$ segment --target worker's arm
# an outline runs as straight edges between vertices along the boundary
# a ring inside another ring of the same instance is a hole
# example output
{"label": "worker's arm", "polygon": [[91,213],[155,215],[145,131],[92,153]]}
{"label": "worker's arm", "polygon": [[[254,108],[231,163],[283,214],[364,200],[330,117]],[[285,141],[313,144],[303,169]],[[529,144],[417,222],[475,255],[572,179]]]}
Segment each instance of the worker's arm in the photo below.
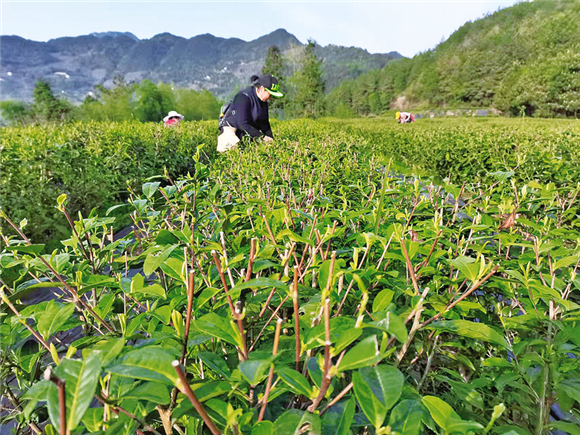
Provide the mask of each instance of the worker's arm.
{"label": "worker's arm", "polygon": [[253,126],[253,121],[251,109],[251,103],[250,98],[241,93],[234,98],[233,105],[233,110],[237,119],[239,129],[247,133],[254,138],[262,137],[263,133],[258,129]]}
{"label": "worker's arm", "polygon": [[261,129],[260,129],[264,135],[268,137],[273,138],[272,130],[269,121],[269,119],[266,119],[262,124]]}

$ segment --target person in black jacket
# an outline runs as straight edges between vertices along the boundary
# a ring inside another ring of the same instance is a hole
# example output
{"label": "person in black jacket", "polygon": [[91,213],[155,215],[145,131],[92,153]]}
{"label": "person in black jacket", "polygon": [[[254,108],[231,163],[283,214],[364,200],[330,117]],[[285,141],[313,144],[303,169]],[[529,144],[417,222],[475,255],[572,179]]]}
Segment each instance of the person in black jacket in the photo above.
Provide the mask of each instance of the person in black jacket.
{"label": "person in black jacket", "polygon": [[261,139],[265,141],[272,141],[273,137],[268,114],[268,101],[271,96],[282,97],[277,78],[269,74],[259,76],[255,75],[251,77],[252,86],[244,89],[236,94],[231,104],[227,109],[221,125],[217,151],[224,152],[235,147],[243,137],[249,137],[253,139]]}

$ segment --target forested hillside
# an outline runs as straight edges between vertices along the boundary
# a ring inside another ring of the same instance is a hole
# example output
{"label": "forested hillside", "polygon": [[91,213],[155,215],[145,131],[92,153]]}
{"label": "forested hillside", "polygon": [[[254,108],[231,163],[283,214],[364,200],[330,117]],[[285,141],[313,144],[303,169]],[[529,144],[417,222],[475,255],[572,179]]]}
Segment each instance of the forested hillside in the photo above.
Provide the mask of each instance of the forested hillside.
{"label": "forested hillside", "polygon": [[579,116],[580,110],[580,1],[553,0],[548,1],[522,2],[476,21],[466,23],[436,48],[420,54],[411,59],[403,59],[387,64],[383,69],[370,71],[353,80],[345,81],[330,93],[328,106],[342,112],[362,115],[381,112],[390,108],[459,107],[493,107],[513,115],[544,116]]}

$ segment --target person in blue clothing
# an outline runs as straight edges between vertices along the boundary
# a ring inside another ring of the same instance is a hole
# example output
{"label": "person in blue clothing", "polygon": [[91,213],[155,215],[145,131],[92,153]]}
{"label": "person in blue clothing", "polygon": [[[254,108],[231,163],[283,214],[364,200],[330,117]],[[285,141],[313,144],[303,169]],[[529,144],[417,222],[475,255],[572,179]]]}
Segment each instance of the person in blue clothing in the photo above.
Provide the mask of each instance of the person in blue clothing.
{"label": "person in blue clothing", "polygon": [[235,96],[232,102],[226,110],[220,123],[220,134],[218,138],[218,144],[217,151],[224,152],[235,147],[240,140],[245,137],[267,141],[273,141],[273,136],[269,121],[268,106],[268,100],[273,96],[278,98],[284,96],[280,91],[277,78],[269,74],[259,76],[255,75],[251,77],[252,86],[239,91]]}

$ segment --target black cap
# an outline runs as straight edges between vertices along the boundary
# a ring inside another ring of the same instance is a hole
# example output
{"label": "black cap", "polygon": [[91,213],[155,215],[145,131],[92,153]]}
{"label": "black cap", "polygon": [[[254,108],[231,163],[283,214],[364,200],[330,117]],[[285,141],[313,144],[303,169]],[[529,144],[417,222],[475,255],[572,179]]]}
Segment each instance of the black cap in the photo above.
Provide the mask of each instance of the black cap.
{"label": "black cap", "polygon": [[280,92],[279,84],[277,78],[270,74],[266,74],[261,76],[257,78],[257,84],[264,87],[272,96],[277,97],[283,97],[283,93]]}

